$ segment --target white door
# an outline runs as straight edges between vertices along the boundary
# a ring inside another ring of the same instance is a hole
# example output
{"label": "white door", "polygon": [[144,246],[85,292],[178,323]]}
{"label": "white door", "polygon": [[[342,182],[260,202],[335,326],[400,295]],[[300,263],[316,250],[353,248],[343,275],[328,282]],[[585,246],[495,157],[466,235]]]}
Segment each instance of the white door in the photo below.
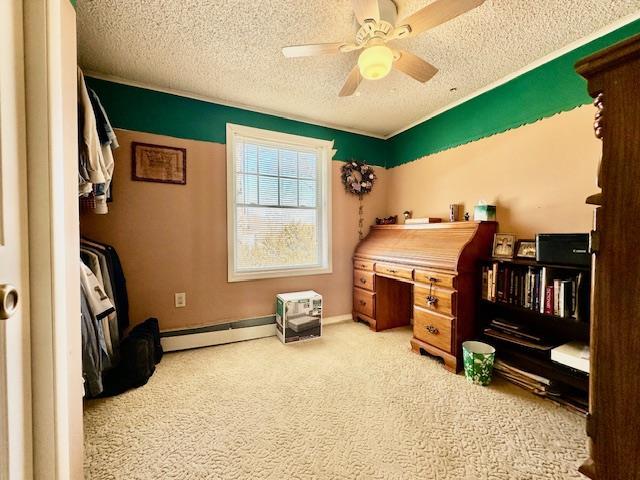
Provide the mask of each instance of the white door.
{"label": "white door", "polygon": [[0,99],[0,479],[27,479],[32,476],[31,437],[31,420],[30,333],[29,329],[27,203],[24,76],[22,13],[22,2],[1,0],[0,5]]}

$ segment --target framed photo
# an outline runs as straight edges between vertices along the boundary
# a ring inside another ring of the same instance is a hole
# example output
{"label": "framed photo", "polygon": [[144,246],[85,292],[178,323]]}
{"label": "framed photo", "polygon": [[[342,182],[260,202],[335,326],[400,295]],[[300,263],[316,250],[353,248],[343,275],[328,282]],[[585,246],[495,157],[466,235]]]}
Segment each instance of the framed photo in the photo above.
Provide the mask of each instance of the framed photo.
{"label": "framed photo", "polygon": [[164,183],[186,185],[186,149],[149,144],[144,143],[132,142],[132,180]]}
{"label": "framed photo", "polygon": [[513,258],[515,249],[516,237],[514,234],[496,233],[494,237],[492,256],[499,258]]}
{"label": "framed photo", "polygon": [[523,258],[536,259],[536,244],[535,240],[522,240],[517,243],[516,257]]}

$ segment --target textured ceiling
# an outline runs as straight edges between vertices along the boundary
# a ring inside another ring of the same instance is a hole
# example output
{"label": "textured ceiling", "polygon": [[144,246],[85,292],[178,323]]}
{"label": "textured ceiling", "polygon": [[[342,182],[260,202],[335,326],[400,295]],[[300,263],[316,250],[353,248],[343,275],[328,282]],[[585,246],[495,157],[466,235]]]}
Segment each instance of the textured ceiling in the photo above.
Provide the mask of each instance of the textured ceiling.
{"label": "textured ceiling", "polygon": [[[166,89],[172,89],[281,114],[384,136],[403,128],[415,121],[512,73],[533,62],[622,18],[640,11],[640,0],[488,0],[479,8],[414,38],[397,40],[392,44],[421,56],[441,70],[430,82],[423,85],[395,70],[384,80],[362,83],[359,96],[339,98],[338,93],[347,75],[357,60],[358,52],[317,57],[286,59],[281,53],[282,46],[305,43],[352,41],[356,35],[351,0],[78,0],[78,20],[80,65],[86,70]],[[397,0],[400,19],[429,4],[432,0]]]}

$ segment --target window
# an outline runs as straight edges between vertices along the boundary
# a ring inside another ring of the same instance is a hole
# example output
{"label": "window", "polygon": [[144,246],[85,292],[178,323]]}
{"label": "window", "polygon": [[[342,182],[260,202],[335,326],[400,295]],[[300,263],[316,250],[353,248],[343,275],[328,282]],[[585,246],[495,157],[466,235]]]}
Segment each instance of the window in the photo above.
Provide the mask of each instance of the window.
{"label": "window", "polygon": [[333,155],[332,142],[235,125],[227,123],[227,184],[228,278],[230,282],[253,279],[331,273],[330,190],[330,163]]}

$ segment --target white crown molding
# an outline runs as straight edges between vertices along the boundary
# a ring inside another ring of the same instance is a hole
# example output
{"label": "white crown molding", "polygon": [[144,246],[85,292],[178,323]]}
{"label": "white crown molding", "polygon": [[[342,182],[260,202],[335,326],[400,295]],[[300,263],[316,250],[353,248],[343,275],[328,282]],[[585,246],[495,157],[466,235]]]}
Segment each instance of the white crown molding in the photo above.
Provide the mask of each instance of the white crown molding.
{"label": "white crown molding", "polygon": [[592,41],[597,39],[634,21],[640,19],[640,11],[623,18],[589,35],[571,43],[562,48],[551,53],[520,69],[474,92],[431,113],[384,137],[385,140],[393,137],[453,108],[500,86],[532,70]]}
{"label": "white crown molding", "polygon": [[387,137],[369,132],[314,120],[306,117],[289,115],[278,111],[260,108],[232,102],[175,89],[160,87],[150,84],[125,79],[114,75],[106,74],[94,71],[83,71],[84,75],[93,78],[145,89],[197,100],[215,104],[278,117],[293,121],[305,123],[318,126],[374,138],[383,140]]}

